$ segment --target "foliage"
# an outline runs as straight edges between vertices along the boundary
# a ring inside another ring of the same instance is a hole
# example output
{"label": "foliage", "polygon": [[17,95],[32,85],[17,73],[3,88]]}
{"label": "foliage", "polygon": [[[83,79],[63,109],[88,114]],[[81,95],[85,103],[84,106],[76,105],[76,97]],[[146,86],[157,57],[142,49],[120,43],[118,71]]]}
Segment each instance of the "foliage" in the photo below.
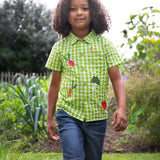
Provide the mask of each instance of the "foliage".
{"label": "foliage", "polygon": [[[160,115],[160,75],[148,76],[140,75],[131,78],[130,76],[129,84],[126,85],[127,103],[127,107],[128,119],[129,123],[128,128],[129,132],[135,134],[133,133],[139,134],[139,137],[142,142],[142,138],[143,139],[145,144],[158,146],[160,143],[160,123],[159,125]],[[144,134],[141,134],[141,130],[142,132]]]}
{"label": "foliage", "polygon": [[[29,140],[23,137],[23,142],[32,142],[33,138],[37,138],[42,139],[41,135],[47,135],[45,132],[45,124],[46,118],[44,115],[46,108],[46,98],[49,83],[49,79],[35,77],[34,75],[30,78],[21,74],[17,74],[14,79],[14,85],[1,85],[0,88],[0,141],[2,144],[2,140],[6,140],[15,139],[14,135],[19,131],[22,133],[28,134],[30,135]],[[127,103],[127,108],[128,128],[125,132],[128,136],[125,142],[128,142],[132,137],[132,143],[140,144],[144,147],[157,146],[160,144],[160,127],[159,122],[160,108],[160,75],[156,74],[151,76],[134,73],[130,74],[124,70],[124,74],[122,77],[126,87]],[[109,113],[109,122],[110,124],[112,114],[117,108],[117,103],[112,88],[110,88],[110,102],[108,107]],[[31,148],[33,144],[29,144]]]}
{"label": "foliage", "polygon": [[[3,96],[3,101],[1,105],[0,111],[3,111],[6,116],[6,112],[7,110],[5,106],[8,101],[8,97],[12,102],[13,100],[20,103],[14,103],[15,106],[12,107],[9,103],[7,108],[11,109],[10,110],[9,114],[11,117],[11,114],[15,115],[14,118],[13,122],[10,124],[17,123],[13,126],[20,130],[21,131],[25,129],[27,126],[32,130],[28,132],[30,132],[34,133],[34,137],[38,140],[38,134],[42,132],[47,130],[45,128],[46,114],[47,94],[45,90],[43,90],[44,86],[48,86],[46,84],[48,81],[44,78],[38,78],[33,75],[31,78],[28,78],[26,74],[26,76],[21,74],[16,74],[14,78],[14,82],[16,85],[3,84],[1,87],[1,91],[3,88],[3,95],[8,94],[6,95],[8,96],[7,100],[5,96]],[[2,116],[3,122],[8,122],[4,119],[4,116]],[[3,126],[6,127],[6,126],[7,125]]]}
{"label": "foliage", "polygon": [[[153,150],[159,147],[160,141],[160,123],[159,125],[160,117],[160,75],[158,74],[150,75],[146,75],[140,74],[137,72],[130,74],[129,73],[124,71],[125,76],[124,74],[122,77],[126,87],[127,112],[128,126],[127,130],[125,132],[128,136],[127,142],[133,143],[133,147],[137,145],[142,148],[150,150],[150,148],[148,147],[154,146]],[[116,98],[113,93],[112,86],[110,86],[110,90],[109,107],[108,109],[109,113],[109,124],[111,121],[111,115],[113,115],[113,112],[117,109],[117,105]]]}
{"label": "foliage", "polygon": [[15,127],[19,120],[19,117],[14,113],[15,107],[17,110],[21,110],[22,106],[21,108],[22,105],[20,100],[14,98],[14,96],[9,93],[13,91],[14,90],[10,89],[6,90],[6,89],[2,87],[2,84],[0,87],[0,100],[1,98],[0,105],[0,141],[1,143],[3,139],[4,140],[13,139],[15,137],[15,133],[14,133],[16,128]]}
{"label": "foliage", "polygon": [[46,9],[43,5],[34,3],[32,0],[5,0],[3,4],[0,7],[0,65],[0,71],[26,72],[42,72],[46,70],[44,66],[48,57],[50,50],[52,46],[58,39],[57,34],[51,30],[51,11]]}
{"label": "foliage", "polygon": [[[152,73],[160,73],[160,25],[158,20],[160,17],[160,10],[155,9],[152,7],[147,7],[143,9],[142,9],[140,13],[134,15],[130,15],[130,20],[126,23],[128,27],[128,30],[126,29],[123,30],[124,37],[127,41],[127,45],[128,45],[130,49],[135,50],[133,59],[128,64],[128,65],[132,67],[134,66],[135,68],[135,64],[137,64],[136,69],[140,70],[144,69]],[[130,63],[132,63],[133,61],[133,65],[131,66]],[[125,46],[124,45],[123,43],[121,47]]]}

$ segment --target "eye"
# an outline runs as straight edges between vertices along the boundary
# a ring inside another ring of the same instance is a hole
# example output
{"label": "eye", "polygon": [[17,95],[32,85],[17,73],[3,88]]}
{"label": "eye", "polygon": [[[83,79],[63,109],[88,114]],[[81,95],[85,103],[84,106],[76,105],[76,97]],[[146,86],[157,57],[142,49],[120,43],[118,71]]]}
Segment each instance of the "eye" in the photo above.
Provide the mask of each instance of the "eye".
{"label": "eye", "polygon": [[75,11],[77,9],[72,7],[71,6],[70,11]]}
{"label": "eye", "polygon": [[82,8],[84,11],[89,10],[89,7],[84,7]]}

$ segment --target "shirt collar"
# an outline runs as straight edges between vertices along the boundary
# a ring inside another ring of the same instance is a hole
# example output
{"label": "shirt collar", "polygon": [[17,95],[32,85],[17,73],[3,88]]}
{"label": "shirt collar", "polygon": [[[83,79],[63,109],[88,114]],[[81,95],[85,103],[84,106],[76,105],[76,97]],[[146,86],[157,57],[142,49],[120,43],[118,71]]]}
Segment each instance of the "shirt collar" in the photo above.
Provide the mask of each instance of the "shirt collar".
{"label": "shirt collar", "polygon": [[79,40],[83,40],[87,42],[88,43],[93,43],[93,41],[96,36],[96,34],[94,30],[90,30],[92,31],[83,39],[80,39],[76,36],[70,31],[69,35],[68,36],[69,40],[70,40],[72,45],[79,41]]}

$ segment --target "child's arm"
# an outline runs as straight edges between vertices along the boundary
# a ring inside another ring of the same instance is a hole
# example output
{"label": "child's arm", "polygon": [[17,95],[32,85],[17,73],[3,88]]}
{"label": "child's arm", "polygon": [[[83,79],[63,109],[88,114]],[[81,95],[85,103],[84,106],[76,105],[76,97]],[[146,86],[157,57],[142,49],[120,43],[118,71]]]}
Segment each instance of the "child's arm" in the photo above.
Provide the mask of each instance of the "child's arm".
{"label": "child's arm", "polygon": [[50,139],[54,141],[57,141],[61,138],[59,138],[55,122],[53,120],[53,116],[55,112],[57,99],[58,99],[58,93],[60,88],[61,78],[61,72],[56,71],[52,71],[52,75],[50,84],[48,94],[48,103],[47,120],[47,132]]}
{"label": "child's arm", "polygon": [[[118,107],[114,114],[113,113],[112,120],[112,125],[114,125],[115,124],[114,128],[113,128],[116,132],[125,130],[127,126],[126,109],[126,102],[125,89],[123,81],[121,78],[119,70],[117,66],[111,68],[109,68],[108,71],[113,87],[118,103]],[[117,120],[116,125],[115,123],[115,122],[116,118]]]}

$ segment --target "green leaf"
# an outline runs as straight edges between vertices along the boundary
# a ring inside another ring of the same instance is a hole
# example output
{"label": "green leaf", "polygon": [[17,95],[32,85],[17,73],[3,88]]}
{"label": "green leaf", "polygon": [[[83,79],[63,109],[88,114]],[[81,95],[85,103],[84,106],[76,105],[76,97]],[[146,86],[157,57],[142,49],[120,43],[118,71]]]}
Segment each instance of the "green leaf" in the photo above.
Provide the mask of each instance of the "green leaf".
{"label": "green leaf", "polygon": [[130,124],[130,126],[129,124],[127,128],[128,130],[128,131],[132,132],[136,129],[136,125],[134,125]]}
{"label": "green leaf", "polygon": [[136,102],[135,101],[131,108],[132,113],[133,111],[136,106]]}
{"label": "green leaf", "polygon": [[138,33],[140,33],[140,36],[147,36],[147,32],[144,26],[142,26],[142,25],[138,27]]}
{"label": "green leaf", "polygon": [[145,10],[149,8],[150,7],[146,7],[141,10]]}
{"label": "green leaf", "polygon": [[23,102],[25,104],[29,103],[28,102],[25,96],[25,95],[22,90],[20,86],[16,86],[15,92],[17,93],[19,97]]}
{"label": "green leaf", "polygon": [[43,104],[41,107],[43,120],[43,128],[45,128],[45,124],[44,126],[45,122],[46,110],[47,110],[45,106]]}
{"label": "green leaf", "polygon": [[155,9],[151,11],[153,12],[151,13],[160,13],[160,10]]}
{"label": "green leaf", "polygon": [[40,112],[40,107],[36,107],[35,110],[35,117],[34,126],[34,130],[35,136],[37,134],[38,120]]}
{"label": "green leaf", "polygon": [[148,38],[144,38],[141,42],[141,43],[145,43],[145,44],[149,42],[150,40]]}
{"label": "green leaf", "polygon": [[131,21],[138,15],[130,15],[130,19]]}
{"label": "green leaf", "polygon": [[138,116],[141,114],[143,115],[144,114],[144,110],[145,109],[141,108],[135,112],[135,115]]}

